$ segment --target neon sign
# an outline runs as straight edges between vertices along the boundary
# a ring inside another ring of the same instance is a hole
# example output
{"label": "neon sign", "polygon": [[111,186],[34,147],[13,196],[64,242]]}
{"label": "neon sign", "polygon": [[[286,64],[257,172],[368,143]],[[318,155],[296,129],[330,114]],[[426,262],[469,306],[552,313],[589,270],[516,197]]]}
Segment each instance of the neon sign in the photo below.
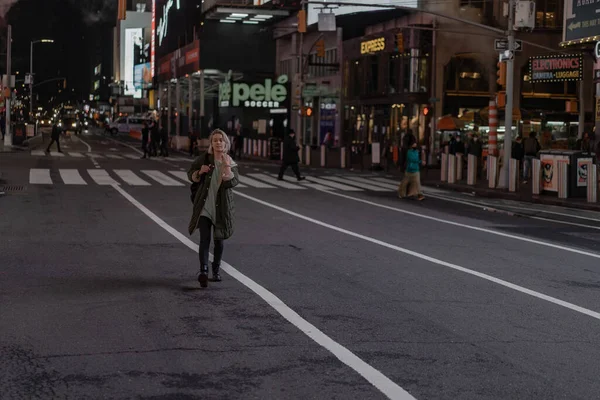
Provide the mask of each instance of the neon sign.
{"label": "neon sign", "polygon": [[[159,46],[161,46],[164,39],[167,35],[168,31],[168,26],[169,14],[174,4],[174,0],[168,0],[166,4],[163,7],[163,14],[159,21],[157,32],[157,35],[159,39]],[[181,0],[176,0],[176,9],[178,10],[182,9],[180,4]]]}

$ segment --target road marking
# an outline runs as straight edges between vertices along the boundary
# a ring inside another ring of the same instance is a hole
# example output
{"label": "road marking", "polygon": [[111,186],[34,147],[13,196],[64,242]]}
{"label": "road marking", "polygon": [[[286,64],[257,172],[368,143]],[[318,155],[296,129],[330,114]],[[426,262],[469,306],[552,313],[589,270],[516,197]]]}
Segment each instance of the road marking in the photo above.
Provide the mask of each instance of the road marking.
{"label": "road marking", "polygon": [[275,187],[248,177],[239,174],[238,179],[241,183],[251,187],[260,188],[275,188]]}
{"label": "road marking", "polygon": [[72,137],[75,138],[81,142],[86,146],[87,146],[88,150],[88,152],[91,152],[92,151],[92,147],[86,142],[80,138],[76,136]]}
{"label": "road marking", "polygon": [[307,187],[312,188],[319,189],[325,191],[332,190],[336,190],[336,189],[324,186],[316,183],[308,182],[301,182],[302,185]]}
{"label": "road marking", "polygon": [[137,160],[141,158],[137,155],[133,154],[123,154],[123,157],[125,157],[129,159],[132,159]]}
{"label": "road marking", "polygon": [[155,170],[142,170],[142,174],[143,173],[164,186],[184,186],[182,183],[173,179],[159,171]]}
{"label": "road marking", "polygon": [[374,181],[371,179],[356,177],[352,176],[346,176],[346,179],[360,183],[377,186],[383,188],[387,189],[389,191],[394,191],[398,189],[398,185],[393,185]]}
{"label": "road marking", "polygon": [[33,150],[35,151],[31,151],[31,155],[34,156],[44,156],[47,154],[42,150]]}
{"label": "road marking", "polygon": [[52,152],[49,154],[53,157],[63,157],[66,156],[62,153],[56,152]]}
{"label": "road marking", "polygon": [[187,183],[191,184],[191,183],[188,178],[187,172],[181,171],[169,171],[170,174],[178,178]]}
{"label": "road marking", "polygon": [[371,178],[375,181],[386,183],[394,185],[397,188],[401,182],[401,180],[396,181],[396,180],[389,179],[377,177],[373,178]]}
{"label": "road marking", "polygon": [[95,159],[94,155],[90,153],[86,153],[92,162],[95,167],[96,168],[100,168],[100,166],[96,159]]}
{"label": "road marking", "polygon": [[503,206],[515,209],[524,211],[537,212],[548,214],[563,216],[576,219],[587,220],[589,221],[600,222],[600,219],[598,219],[582,216],[580,215],[563,213],[552,211],[548,211],[544,210],[525,207],[515,206],[507,204]]}
{"label": "road marking", "polygon": [[320,178],[312,177],[306,177],[307,180],[313,182],[326,186],[337,189],[345,191],[354,191],[359,192],[364,190],[362,189],[342,184],[325,180]]}
{"label": "road marking", "polygon": [[[143,155],[143,152],[135,147],[120,141],[112,138],[106,138],[106,139],[123,146],[127,147],[131,149],[137,153],[141,155]],[[138,157],[135,158],[139,158],[139,155]]]}
{"label": "road marking", "polygon": [[78,152],[68,152],[69,156],[77,158],[83,158],[86,157],[82,154]]}
{"label": "road marking", "polygon": [[[279,298],[267,289],[240,272],[231,265],[222,260],[221,269],[260,297],[290,323],[319,345],[327,350],[343,363],[355,371],[391,400],[416,400],[413,396],[382,373],[361,359],[345,347],[335,341],[309,322],[288,306]],[[114,185],[114,189],[133,205],[158,225],[194,252],[198,252],[198,245],[169,225],[120,187]]]}
{"label": "road marking", "polygon": [[[341,228],[337,226],[325,223],[312,218],[286,209],[259,199],[240,192],[234,191],[237,195],[257,203],[320,226],[375,244],[442,266],[466,273],[514,290],[560,306],[591,317],[600,321],[600,313],[550,296],[512,283],[495,277],[490,275],[473,270],[410,250],[348,230]],[[327,192],[335,195],[339,195],[337,193]],[[342,194],[341,197],[349,197]],[[593,255],[599,258],[600,255]]]}
{"label": "road marking", "polygon": [[30,178],[29,180],[31,184],[53,184],[53,182],[50,175],[50,170],[48,169],[30,169]]}
{"label": "road marking", "polygon": [[502,232],[480,227],[473,226],[461,223],[421,214],[390,206],[380,204],[370,201],[338,193],[327,191],[322,191],[325,193],[381,208],[405,214],[446,224],[472,230],[512,239],[531,243],[546,247],[552,248],[595,258],[600,259],[600,254],[578,249],[555,244],[522,236],[509,234]]}
{"label": "road marking", "polygon": [[249,173],[248,175],[254,178],[256,178],[273,185],[288,189],[304,190],[307,188],[284,181],[279,181],[275,178],[263,173]]}
{"label": "road marking", "polygon": [[91,178],[99,185],[118,185],[120,184],[113,179],[112,179],[108,173],[104,169],[98,170],[93,170],[89,169],[87,170]]}
{"label": "road marking", "polygon": [[151,184],[142,179],[130,170],[124,169],[117,169],[113,171],[125,182],[130,185],[135,186],[150,186]]}
{"label": "road marking", "polygon": [[105,154],[106,157],[112,159],[123,159],[122,157],[117,155],[111,154]]}
{"label": "road marking", "polygon": [[82,178],[77,169],[59,169],[59,173],[65,185],[87,185],[87,182]]}
{"label": "road marking", "polygon": [[363,183],[351,181],[347,179],[343,178],[335,177],[323,176],[324,179],[339,182],[345,184],[356,186],[363,189],[379,192],[387,192],[390,190],[382,188],[381,187]]}
{"label": "road marking", "polygon": [[87,154],[90,158],[94,158],[103,159],[104,157],[103,155],[94,153],[87,153]]}

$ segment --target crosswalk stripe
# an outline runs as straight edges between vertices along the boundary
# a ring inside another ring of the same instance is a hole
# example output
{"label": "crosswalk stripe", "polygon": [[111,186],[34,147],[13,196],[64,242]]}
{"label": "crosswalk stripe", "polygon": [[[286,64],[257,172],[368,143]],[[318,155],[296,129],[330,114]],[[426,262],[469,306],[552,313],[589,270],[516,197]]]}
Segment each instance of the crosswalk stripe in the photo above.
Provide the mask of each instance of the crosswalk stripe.
{"label": "crosswalk stripe", "polygon": [[69,152],[68,155],[72,157],[79,158],[83,158],[86,157],[82,154],[78,152]]}
{"label": "crosswalk stripe", "polygon": [[395,180],[384,178],[373,178],[373,180],[384,183],[388,183],[396,186],[396,187],[400,184],[400,180],[395,181]]}
{"label": "crosswalk stripe", "polygon": [[29,180],[31,184],[53,184],[53,182],[50,175],[50,169],[30,169],[30,178]]}
{"label": "crosswalk stripe", "polygon": [[97,158],[99,159],[104,158],[102,155],[93,153],[85,153],[91,158]]}
{"label": "crosswalk stripe", "polygon": [[112,159],[123,159],[122,157],[117,155],[111,154],[105,154],[106,157]]}
{"label": "crosswalk stripe", "polygon": [[62,153],[56,152],[52,152],[49,154],[53,157],[63,157],[66,156]]}
{"label": "crosswalk stripe", "polygon": [[143,170],[142,172],[151,178],[164,186],[185,186],[181,183],[173,179],[159,171],[155,170]]}
{"label": "crosswalk stripe", "polygon": [[260,188],[275,188],[275,187],[248,177],[241,175],[239,175],[239,179],[238,179],[241,183],[251,187]]}
{"label": "crosswalk stripe", "polygon": [[82,178],[77,169],[59,169],[59,173],[65,185],[87,185],[87,182]]}
{"label": "crosswalk stripe", "polygon": [[369,179],[358,177],[354,177],[346,176],[346,179],[361,183],[366,184],[372,185],[384,188],[390,190],[396,190],[398,187],[398,185],[394,185],[378,182],[373,179]]}
{"label": "crosswalk stripe", "polygon": [[312,177],[307,177],[307,180],[317,183],[333,188],[345,191],[363,191],[363,189],[338,183],[325,180],[320,178]]}
{"label": "crosswalk stripe", "polygon": [[317,183],[307,182],[303,182],[302,185],[307,187],[319,190],[333,191],[337,190],[331,187],[327,187],[323,185]]}
{"label": "crosswalk stripe", "polygon": [[31,155],[36,156],[44,156],[47,154],[42,150],[33,150],[35,151],[31,151]]}
{"label": "crosswalk stripe", "polygon": [[131,159],[136,159],[134,160],[140,159],[140,156],[135,154],[123,154],[123,157]]}
{"label": "crosswalk stripe", "polygon": [[113,170],[123,181],[130,185],[135,186],[150,186],[151,184],[140,178],[135,173],[130,170],[124,169],[117,169]]}
{"label": "crosswalk stripe", "polygon": [[277,179],[266,174],[258,173],[250,173],[249,176],[259,179],[270,184],[288,189],[295,189],[304,190],[307,188],[297,185],[293,184],[283,181],[278,181]]}
{"label": "crosswalk stripe", "polygon": [[103,169],[88,169],[87,171],[90,176],[97,184],[102,185],[112,185],[114,184],[119,185],[119,183],[110,177],[110,175]]}
{"label": "crosswalk stripe", "polygon": [[186,182],[192,184],[189,181],[187,174],[187,172],[183,171],[169,171],[170,174]]}
{"label": "crosswalk stripe", "polygon": [[347,179],[336,177],[323,177],[324,179],[339,182],[344,184],[353,185],[360,188],[373,191],[380,192],[386,192],[390,190],[382,188],[381,187],[363,183],[351,181]]}

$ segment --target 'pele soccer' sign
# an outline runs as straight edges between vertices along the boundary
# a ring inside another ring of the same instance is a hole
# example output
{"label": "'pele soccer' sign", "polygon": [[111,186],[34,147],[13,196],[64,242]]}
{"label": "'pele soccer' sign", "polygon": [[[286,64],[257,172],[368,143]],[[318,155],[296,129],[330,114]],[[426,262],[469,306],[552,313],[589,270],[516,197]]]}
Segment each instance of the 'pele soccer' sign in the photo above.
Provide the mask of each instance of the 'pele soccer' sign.
{"label": "'pele soccer' sign", "polygon": [[279,105],[287,100],[288,92],[285,85],[288,81],[287,75],[280,75],[275,82],[271,79],[265,79],[264,83],[246,84],[248,83],[232,83],[230,79],[223,83],[219,87],[219,103],[220,107],[237,107],[241,106],[246,107],[277,108],[281,106]]}

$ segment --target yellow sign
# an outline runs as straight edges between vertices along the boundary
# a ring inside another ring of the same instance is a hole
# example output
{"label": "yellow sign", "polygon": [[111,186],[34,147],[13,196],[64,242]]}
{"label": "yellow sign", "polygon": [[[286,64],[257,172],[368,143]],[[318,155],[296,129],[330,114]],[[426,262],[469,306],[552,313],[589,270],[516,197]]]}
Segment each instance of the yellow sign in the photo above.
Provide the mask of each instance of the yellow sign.
{"label": "yellow sign", "polygon": [[600,121],[600,98],[596,98],[596,108],[595,119],[596,121]]}
{"label": "yellow sign", "polygon": [[386,38],[383,37],[379,38],[367,41],[361,43],[361,54],[372,53],[383,51],[385,48],[385,39]]}

